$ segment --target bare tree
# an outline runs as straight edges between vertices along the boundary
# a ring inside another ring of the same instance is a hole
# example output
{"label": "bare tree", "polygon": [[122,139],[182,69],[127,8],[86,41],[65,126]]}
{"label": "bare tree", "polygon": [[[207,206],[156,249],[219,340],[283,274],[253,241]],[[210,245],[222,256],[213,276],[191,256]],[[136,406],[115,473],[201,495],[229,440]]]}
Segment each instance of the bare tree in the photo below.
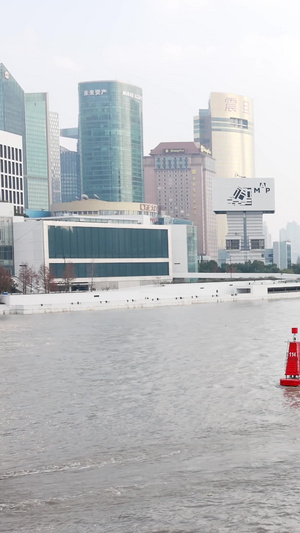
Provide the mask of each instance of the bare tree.
{"label": "bare tree", "polygon": [[22,290],[23,294],[27,294],[30,284],[31,280],[30,269],[27,263],[20,264],[19,279],[22,285]]}
{"label": "bare tree", "polygon": [[28,270],[28,279],[29,283],[28,284],[30,289],[30,293],[33,293],[37,291],[39,282],[39,278],[38,275],[33,268],[34,267],[29,267]]}
{"label": "bare tree", "polygon": [[11,276],[8,270],[6,270],[1,264],[0,267],[0,293],[3,292],[8,292],[12,290],[13,285],[13,281]]}
{"label": "bare tree", "polygon": [[72,282],[75,278],[75,272],[73,263],[67,263],[65,266],[63,273],[63,278],[66,292],[70,292]]}
{"label": "bare tree", "polygon": [[38,273],[38,277],[41,285],[45,293],[49,293],[49,292],[57,290],[57,284],[54,280],[54,276],[51,272],[50,268],[44,264],[40,266]]}

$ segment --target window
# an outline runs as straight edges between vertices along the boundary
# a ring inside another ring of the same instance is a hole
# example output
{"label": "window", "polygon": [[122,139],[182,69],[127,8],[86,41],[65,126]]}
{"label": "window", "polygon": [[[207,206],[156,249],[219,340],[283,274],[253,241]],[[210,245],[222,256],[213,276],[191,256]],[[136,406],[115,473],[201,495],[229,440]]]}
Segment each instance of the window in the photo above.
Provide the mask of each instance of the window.
{"label": "window", "polygon": [[239,250],[240,248],[240,243],[238,239],[230,239],[226,240],[226,249],[229,250]]}
{"label": "window", "polygon": [[251,239],[250,243],[251,247],[251,249],[264,249],[264,239]]}
{"label": "window", "polygon": [[248,120],[238,118],[234,117],[230,117],[230,123],[235,127],[244,129],[248,129]]}

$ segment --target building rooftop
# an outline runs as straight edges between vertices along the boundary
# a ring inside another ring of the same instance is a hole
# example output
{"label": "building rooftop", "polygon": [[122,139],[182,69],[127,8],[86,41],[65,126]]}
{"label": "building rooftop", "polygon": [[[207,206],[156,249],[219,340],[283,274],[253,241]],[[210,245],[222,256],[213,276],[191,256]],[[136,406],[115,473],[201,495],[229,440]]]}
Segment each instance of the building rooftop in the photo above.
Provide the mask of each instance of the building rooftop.
{"label": "building rooftop", "polygon": [[197,146],[195,142],[180,142],[162,142],[158,144],[155,148],[150,151],[150,155],[173,154],[179,154],[177,155],[186,154],[199,154],[201,149]]}

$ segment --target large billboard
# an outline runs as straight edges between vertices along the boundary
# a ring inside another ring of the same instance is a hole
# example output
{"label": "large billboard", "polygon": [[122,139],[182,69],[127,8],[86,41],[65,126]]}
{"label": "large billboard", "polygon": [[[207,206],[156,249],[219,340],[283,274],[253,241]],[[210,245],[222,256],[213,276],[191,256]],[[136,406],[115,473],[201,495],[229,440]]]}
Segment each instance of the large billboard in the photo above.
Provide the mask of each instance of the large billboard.
{"label": "large billboard", "polygon": [[215,213],[239,212],[250,211],[252,212],[257,211],[265,213],[274,213],[275,209],[275,199],[274,178],[263,178],[259,179],[249,178],[215,178],[212,180],[213,190],[213,209]]}

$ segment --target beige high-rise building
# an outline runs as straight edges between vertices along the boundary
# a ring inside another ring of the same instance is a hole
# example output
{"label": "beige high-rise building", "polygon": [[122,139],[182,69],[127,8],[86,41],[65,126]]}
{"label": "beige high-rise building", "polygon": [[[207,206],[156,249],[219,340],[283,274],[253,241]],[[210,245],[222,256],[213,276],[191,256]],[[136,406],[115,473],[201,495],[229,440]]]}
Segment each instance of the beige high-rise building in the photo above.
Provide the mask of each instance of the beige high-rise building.
{"label": "beige high-rise building", "polygon": [[194,142],[162,142],[151,151],[149,156],[144,157],[145,202],[152,204],[158,204],[160,212],[175,219],[191,221],[197,228],[198,256],[217,259],[217,235],[216,216],[213,211],[212,202],[212,180],[215,175],[215,162],[208,152],[198,148]]}
{"label": "beige high-rise building", "polygon": [[[229,178],[240,177],[251,178],[255,177],[254,168],[253,106],[253,100],[247,96],[228,93],[210,93],[209,109],[200,109],[197,116],[194,117],[194,141],[206,149],[211,150],[212,156],[216,160],[215,169],[217,178]],[[218,215],[217,219],[218,227],[218,247],[221,249],[225,247],[225,238],[227,231],[226,215]]]}

